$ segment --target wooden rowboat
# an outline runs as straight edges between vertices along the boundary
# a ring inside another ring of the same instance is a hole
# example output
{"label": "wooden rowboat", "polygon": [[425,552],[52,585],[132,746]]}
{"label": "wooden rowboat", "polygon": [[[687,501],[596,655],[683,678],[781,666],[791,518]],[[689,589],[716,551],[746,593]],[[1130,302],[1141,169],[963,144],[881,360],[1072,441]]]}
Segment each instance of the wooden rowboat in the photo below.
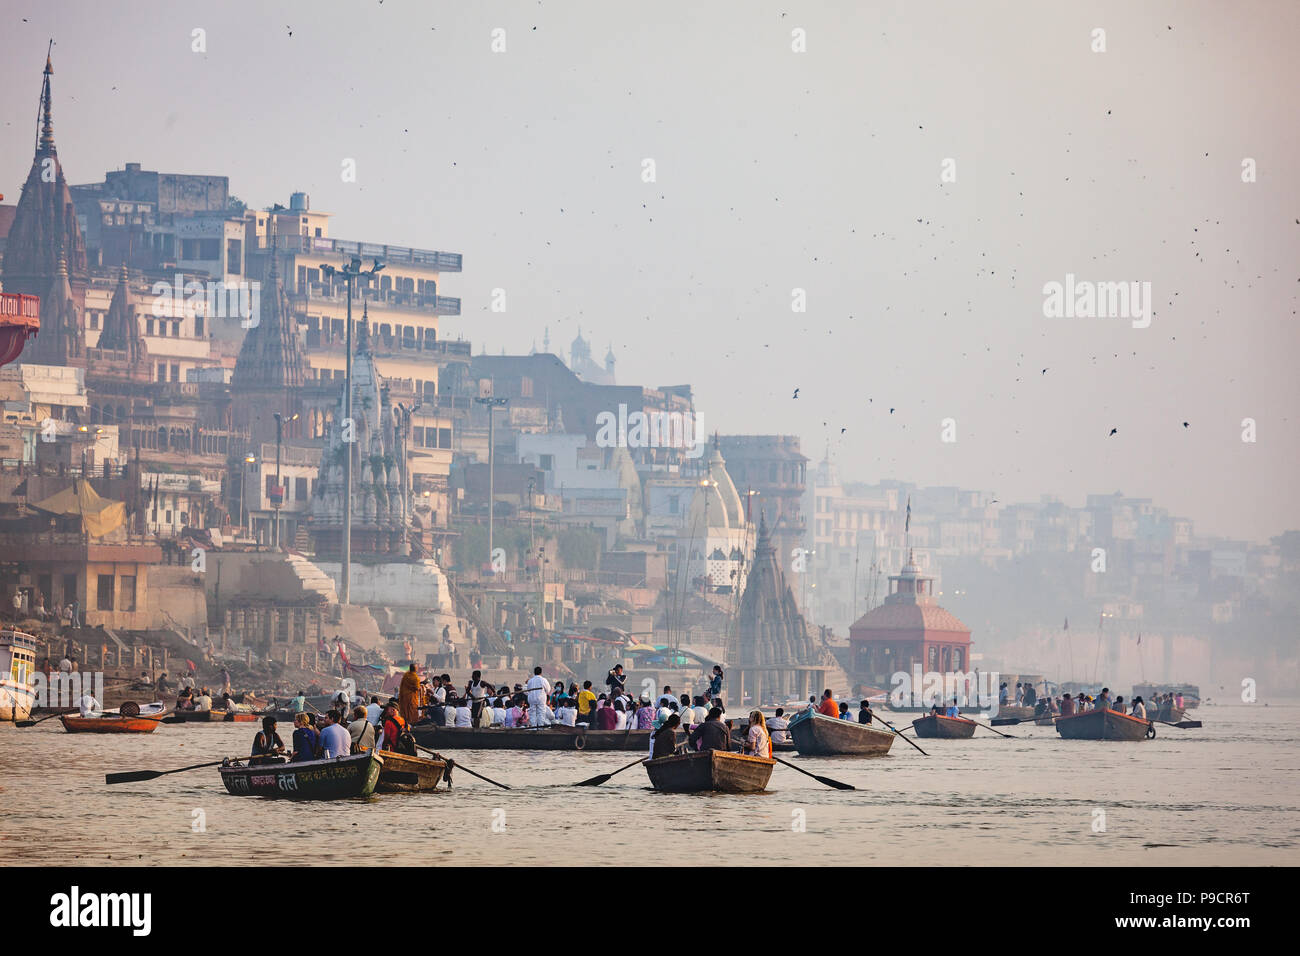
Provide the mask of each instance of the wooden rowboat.
{"label": "wooden rowboat", "polygon": [[719,751],[702,751],[646,761],[644,765],[653,788],[662,792],[687,793],[717,791],[731,793],[757,793],[765,790],[776,762],[771,759]]}
{"label": "wooden rowboat", "polygon": [[[442,779],[447,766],[446,762],[430,758],[400,754],[386,750],[381,752],[383,763],[376,788],[377,792],[413,792],[434,790]],[[450,775],[448,775],[448,785],[450,788]]]}
{"label": "wooden rowboat", "polygon": [[1154,726],[1150,721],[1107,709],[1097,709],[1078,714],[1057,717],[1056,728],[1061,737],[1067,739],[1102,740],[1140,740],[1155,736]]}
{"label": "wooden rowboat", "polygon": [[955,718],[942,715],[929,715],[913,721],[912,725],[918,738],[966,739],[972,737],[977,725],[975,721],[959,717]]}
{"label": "wooden rowboat", "polygon": [[181,723],[195,723],[202,724],[222,722],[258,722],[262,719],[261,715],[250,712],[239,712],[213,709],[205,711],[175,711],[163,720],[169,724]]}
{"label": "wooden rowboat", "polygon": [[138,717],[125,717],[118,715],[106,714],[96,717],[82,717],[71,713],[60,717],[61,722],[68,733],[151,733],[156,730],[160,721],[156,718]]}
{"label": "wooden rowboat", "polygon": [[790,720],[789,732],[799,753],[805,756],[878,756],[888,754],[896,734],[853,721],[829,717],[806,709]]}
{"label": "wooden rowboat", "polygon": [[237,762],[218,768],[227,791],[233,795],[306,800],[322,800],[367,797],[374,792],[385,761],[378,752],[371,751],[363,754],[303,762],[248,765]]}
{"label": "wooden rowboat", "polygon": [[648,752],[651,730],[595,730],[559,725],[536,728],[464,728],[444,727],[431,724],[417,724],[411,730],[418,744],[433,750],[463,749],[548,750],[610,751],[619,750]]}

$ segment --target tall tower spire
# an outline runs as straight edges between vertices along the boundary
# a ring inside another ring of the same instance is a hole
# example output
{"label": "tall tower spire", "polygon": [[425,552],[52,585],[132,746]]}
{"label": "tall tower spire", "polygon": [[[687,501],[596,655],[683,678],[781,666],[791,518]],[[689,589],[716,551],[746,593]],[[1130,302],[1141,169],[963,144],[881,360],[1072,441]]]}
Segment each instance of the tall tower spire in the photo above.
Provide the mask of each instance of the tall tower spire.
{"label": "tall tower spire", "polygon": [[37,147],[37,153],[52,155],[56,153],[53,135],[52,120],[52,104],[51,77],[53,73],[51,56],[52,52],[52,38],[47,53],[42,90],[42,122]]}

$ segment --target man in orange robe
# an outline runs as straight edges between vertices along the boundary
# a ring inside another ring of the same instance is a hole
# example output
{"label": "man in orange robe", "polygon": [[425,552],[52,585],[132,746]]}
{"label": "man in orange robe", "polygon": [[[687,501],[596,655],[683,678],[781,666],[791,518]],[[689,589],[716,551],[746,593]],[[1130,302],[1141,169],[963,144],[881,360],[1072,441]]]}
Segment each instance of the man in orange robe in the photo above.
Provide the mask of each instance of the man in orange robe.
{"label": "man in orange robe", "polygon": [[829,689],[825,689],[824,693],[818,709],[818,713],[835,718],[839,718],[839,708],[833,698],[833,692]]}
{"label": "man in orange robe", "polygon": [[408,727],[417,723],[420,715],[420,708],[424,706],[424,702],[419,676],[416,669],[416,664],[412,661],[407,672],[403,676],[399,691],[398,705],[400,714]]}

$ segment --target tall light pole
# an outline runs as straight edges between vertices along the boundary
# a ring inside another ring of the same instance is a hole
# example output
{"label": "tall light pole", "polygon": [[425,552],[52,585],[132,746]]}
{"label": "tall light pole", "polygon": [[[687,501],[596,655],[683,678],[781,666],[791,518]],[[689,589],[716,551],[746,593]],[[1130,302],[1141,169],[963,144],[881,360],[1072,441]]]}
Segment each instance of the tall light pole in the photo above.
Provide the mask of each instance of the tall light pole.
{"label": "tall light pole", "polygon": [[495,408],[508,405],[509,398],[498,398],[490,397],[476,397],[475,402],[487,407],[489,422],[489,509],[488,540],[488,566],[491,574],[494,543],[494,429]]}
{"label": "tall light pole", "polygon": [[[327,264],[322,264],[322,274],[330,276],[339,275],[344,276],[346,288],[345,363],[344,429],[355,437],[355,426],[352,420],[352,297],[354,280],[360,277],[372,277],[385,267],[379,260],[374,258],[371,270],[363,270],[361,257],[353,257],[341,270]],[[350,579],[352,500],[352,448],[345,449],[344,462],[344,512],[341,563],[341,604],[350,604]]]}
{"label": "tall light pole", "polygon": [[[284,488],[281,475],[281,457],[282,435],[284,419],[280,412],[275,412],[274,416],[276,424],[276,468],[275,491],[272,497],[272,502],[275,508],[275,519],[272,540],[273,547],[279,549],[281,542],[281,509],[284,497]],[[291,422],[296,421],[300,416],[297,412],[287,420]]]}

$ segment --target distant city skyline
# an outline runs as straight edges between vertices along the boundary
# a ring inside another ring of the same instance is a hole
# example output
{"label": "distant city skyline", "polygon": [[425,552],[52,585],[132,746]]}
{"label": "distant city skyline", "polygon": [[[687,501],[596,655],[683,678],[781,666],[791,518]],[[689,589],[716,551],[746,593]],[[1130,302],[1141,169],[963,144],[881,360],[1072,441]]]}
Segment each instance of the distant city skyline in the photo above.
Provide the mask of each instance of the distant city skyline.
{"label": "distant city skyline", "polygon": [[[1046,493],[1080,508],[1088,495],[1122,491],[1194,520],[1197,533],[1262,541],[1300,525],[1296,486],[1296,262],[1300,260],[1300,138],[1281,91],[1296,88],[1298,7],[1282,2],[1099,5],[1060,10],[1029,3],[908,6],[756,3],[703,7],[670,4],[649,24],[612,5],[508,3],[482,8],[406,3],[237,7],[143,1],[125,21],[112,8],[77,0],[54,7],[21,3],[5,11],[8,50],[0,92],[0,193],[15,204],[30,165],[45,44],[54,36],[54,134],[70,182],[90,183],[132,161],[157,171],[228,175],[233,194],[262,208],[305,190],[339,237],[463,252],[465,269],[445,284],[465,305],[441,330],[490,352],[526,353],[549,326],[552,351],[563,354],[580,326],[598,356],[612,342],[620,383],[692,385],[697,406],[722,434],[796,434],[815,463],[828,446],[845,482],[891,479],[989,490],[1003,503],[1035,502]],[[1148,327],[1127,318],[1046,318],[1045,285],[1149,281],[1154,308]],[[1258,440],[1242,442],[1243,419],[1254,420]],[[490,311],[495,289],[505,290],[506,312]]]}

